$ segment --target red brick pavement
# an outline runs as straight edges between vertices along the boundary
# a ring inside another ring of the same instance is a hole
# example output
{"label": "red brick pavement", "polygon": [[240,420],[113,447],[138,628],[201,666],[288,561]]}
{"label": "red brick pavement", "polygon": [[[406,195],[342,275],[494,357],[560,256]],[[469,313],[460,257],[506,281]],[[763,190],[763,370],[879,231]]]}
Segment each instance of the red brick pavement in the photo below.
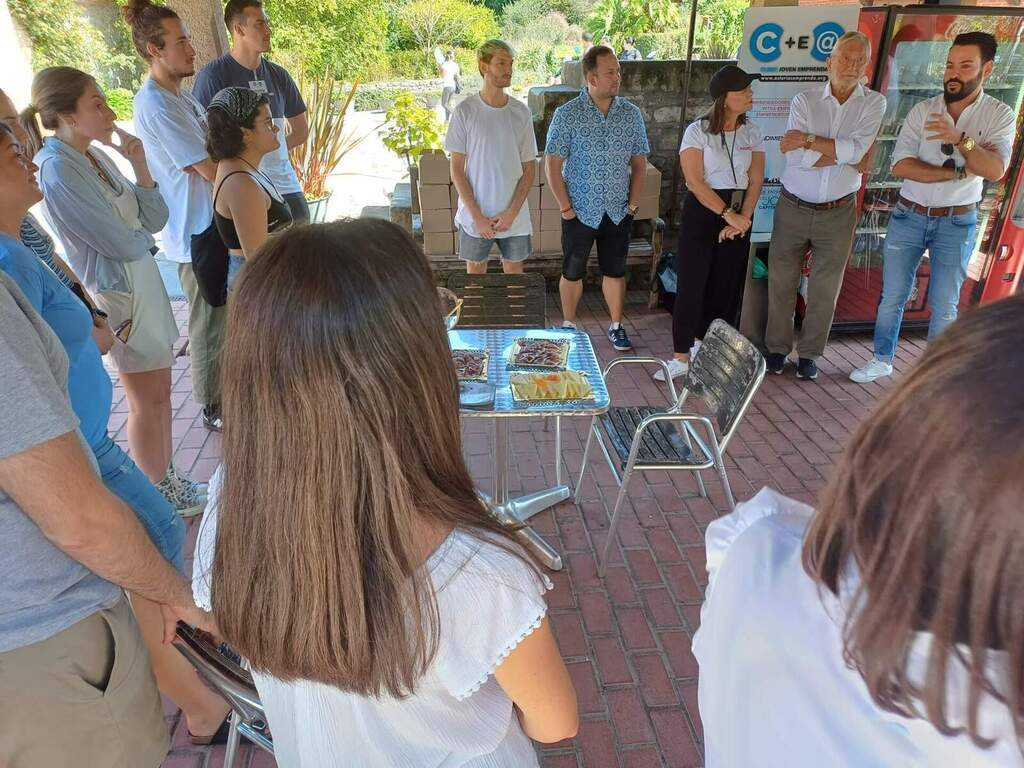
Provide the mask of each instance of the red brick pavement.
{"label": "red brick pavement", "polygon": [[[595,553],[603,546],[617,487],[606,465],[599,459],[584,479],[581,505],[566,502],[532,520],[534,527],[565,556],[566,569],[551,575],[556,588],[549,595],[550,619],[578,693],[581,721],[577,738],[541,749],[543,768],[695,768],[702,765],[702,732],[697,706],[697,664],[690,650],[705,585],[703,532],[709,522],[726,511],[724,495],[713,473],[705,473],[709,499],[700,498],[691,473],[652,472],[633,480],[606,579],[596,576]],[[728,450],[727,463],[736,498],[743,501],[766,484],[812,504],[843,444],[891,381],[862,386],[848,382],[847,373],[870,357],[870,339],[864,336],[833,338],[814,383],[798,382],[791,367],[783,377],[768,376]],[[220,437],[203,429],[199,407],[192,401],[188,360],[182,357],[173,372],[173,434],[177,464],[199,480],[207,480],[220,461]],[[511,492],[526,493],[554,484],[553,436],[539,419],[513,421]],[[671,350],[671,319],[666,313],[633,305],[626,323],[636,354],[667,357]],[[200,749],[188,745],[183,720],[174,705],[164,702],[174,745],[162,768],[221,768],[224,747]],[[608,380],[614,404],[663,403],[664,389],[638,368],[618,368]],[[488,423],[472,419],[465,426],[465,452],[473,475],[484,489],[493,482]],[[616,354],[604,338],[607,317],[599,294],[587,294],[580,318],[604,362]],[[573,484],[578,476],[588,420],[566,420],[562,453]],[[924,339],[916,335],[903,340],[895,365],[898,372],[907,369],[924,349]],[[109,426],[123,445],[126,407],[120,387]],[[245,768],[268,768],[275,763],[271,757],[245,747],[239,764]],[[185,326],[185,307],[175,306],[180,326]]]}

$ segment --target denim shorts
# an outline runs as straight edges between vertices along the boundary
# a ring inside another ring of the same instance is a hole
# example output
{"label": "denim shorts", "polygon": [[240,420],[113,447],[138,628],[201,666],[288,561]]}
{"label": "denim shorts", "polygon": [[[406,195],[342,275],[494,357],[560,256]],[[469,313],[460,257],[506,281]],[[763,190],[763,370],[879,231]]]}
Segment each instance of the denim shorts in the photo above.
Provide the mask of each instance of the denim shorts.
{"label": "denim shorts", "polygon": [[464,260],[474,262],[484,262],[488,260],[492,244],[497,243],[502,261],[519,262],[526,260],[532,254],[532,237],[528,235],[514,236],[502,238],[488,239],[473,237],[460,227],[458,235],[459,239],[459,257]]}
{"label": "denim shorts", "polygon": [[227,290],[231,291],[238,276],[242,268],[245,264],[245,258],[229,253],[229,258],[227,280]]}
{"label": "denim shorts", "polygon": [[186,527],[184,521],[170,504],[132,460],[109,436],[105,435],[97,445],[92,446],[102,479],[108,490],[116,495],[134,512],[160,553],[179,570],[183,571],[184,546]]}

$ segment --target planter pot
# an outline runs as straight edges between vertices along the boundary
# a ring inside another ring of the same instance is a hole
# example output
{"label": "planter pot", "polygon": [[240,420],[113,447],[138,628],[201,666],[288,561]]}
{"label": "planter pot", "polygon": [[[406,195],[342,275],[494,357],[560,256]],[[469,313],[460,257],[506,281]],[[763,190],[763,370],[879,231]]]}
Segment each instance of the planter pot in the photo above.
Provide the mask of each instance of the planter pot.
{"label": "planter pot", "polygon": [[306,199],[310,210],[310,221],[313,223],[323,223],[326,219],[329,201],[332,193],[328,193],[326,196],[314,199]]}

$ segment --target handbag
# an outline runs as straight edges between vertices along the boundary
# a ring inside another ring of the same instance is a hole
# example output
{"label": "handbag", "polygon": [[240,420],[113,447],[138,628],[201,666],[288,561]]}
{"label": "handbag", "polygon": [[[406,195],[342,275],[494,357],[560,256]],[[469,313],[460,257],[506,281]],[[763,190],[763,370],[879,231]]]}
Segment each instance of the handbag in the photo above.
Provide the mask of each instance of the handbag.
{"label": "handbag", "polygon": [[214,307],[223,306],[227,300],[227,282],[229,262],[228,248],[224,244],[213,219],[207,228],[200,233],[191,236],[191,261],[200,294],[207,303]]}

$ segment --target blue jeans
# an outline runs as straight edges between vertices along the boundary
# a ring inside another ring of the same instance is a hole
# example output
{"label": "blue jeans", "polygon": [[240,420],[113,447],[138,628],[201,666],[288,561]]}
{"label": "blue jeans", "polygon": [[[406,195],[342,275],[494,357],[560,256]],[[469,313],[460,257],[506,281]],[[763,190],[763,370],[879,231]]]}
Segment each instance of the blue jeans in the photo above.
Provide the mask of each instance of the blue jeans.
{"label": "blue jeans", "polygon": [[170,504],[132,460],[109,436],[105,435],[98,443],[92,446],[102,479],[108,490],[115,494],[134,512],[161,554],[179,570],[183,570],[184,545],[186,529],[185,523]]}
{"label": "blue jeans", "polygon": [[928,336],[930,340],[956,319],[961,287],[966,277],[966,269],[973,250],[978,215],[976,209],[962,214],[939,217],[928,217],[897,202],[890,219],[884,243],[883,288],[875,326],[874,341],[875,358],[891,363],[896,350],[905,307],[914,286],[917,269],[925,251],[929,252],[930,272],[927,294],[927,303],[931,312]]}
{"label": "blue jeans", "polygon": [[229,254],[229,260],[227,280],[227,290],[232,291],[235,282],[241,270],[245,263],[245,259],[239,256]]}

